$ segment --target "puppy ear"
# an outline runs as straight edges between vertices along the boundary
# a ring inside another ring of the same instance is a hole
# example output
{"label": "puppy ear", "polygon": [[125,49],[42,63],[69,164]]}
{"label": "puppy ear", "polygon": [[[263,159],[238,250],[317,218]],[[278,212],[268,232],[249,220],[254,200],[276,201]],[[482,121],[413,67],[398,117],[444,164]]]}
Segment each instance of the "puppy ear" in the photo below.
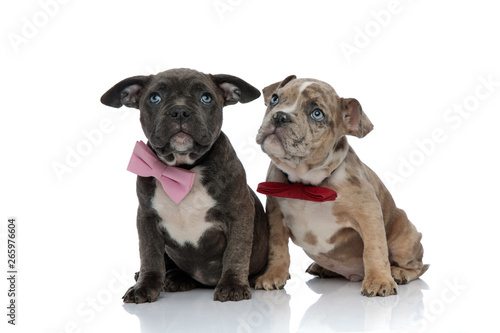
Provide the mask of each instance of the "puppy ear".
{"label": "puppy ear", "polygon": [[291,81],[297,78],[296,77],[295,75],[290,75],[282,81],[278,82],[277,82],[266,87],[261,91],[263,91],[265,104],[266,106],[269,104],[267,104],[272,94],[278,89],[284,86]]}
{"label": "puppy ear", "polygon": [[110,89],[101,97],[100,101],[104,104],[112,107],[119,108],[123,105],[128,107],[139,108],[139,101],[144,89],[149,83],[151,76],[136,76],[125,79],[118,83]]}
{"label": "puppy ear", "polygon": [[362,138],[372,131],[374,126],[363,111],[360,104],[356,99],[350,98],[345,99],[341,97],[341,102],[343,121],[344,127],[347,133],[346,134],[355,136],[359,138]]}
{"label": "puppy ear", "polygon": [[229,105],[236,104],[237,102],[246,103],[254,100],[258,98],[260,94],[259,90],[238,77],[233,76],[224,74],[220,74],[214,75],[209,74],[209,76],[221,91],[224,99],[224,106]]}

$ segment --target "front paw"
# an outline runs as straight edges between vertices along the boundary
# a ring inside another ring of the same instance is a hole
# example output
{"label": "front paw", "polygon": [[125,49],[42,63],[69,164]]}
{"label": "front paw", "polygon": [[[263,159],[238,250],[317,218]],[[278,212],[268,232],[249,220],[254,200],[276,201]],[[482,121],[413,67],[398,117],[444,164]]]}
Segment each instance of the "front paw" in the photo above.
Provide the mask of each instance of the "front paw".
{"label": "front paw", "polygon": [[256,279],[255,285],[255,289],[263,289],[267,291],[272,290],[278,290],[283,288],[287,280],[291,278],[287,266],[282,266],[280,267],[274,267],[268,270],[261,276]]}
{"label": "front paw", "polygon": [[136,304],[148,302],[152,302],[156,301],[160,293],[163,289],[163,280],[156,278],[146,278],[136,283],[134,286],[130,287],[122,298],[125,303],[136,303]]}
{"label": "front paw", "polygon": [[377,296],[382,296],[397,295],[398,291],[397,285],[394,280],[391,276],[379,275],[368,275],[364,278],[361,290],[361,295],[370,297]]}
{"label": "front paw", "polygon": [[246,284],[233,281],[226,283],[222,281],[216,286],[214,296],[214,301],[219,301],[223,302],[228,301],[239,301],[245,299],[251,299],[251,291],[248,282]]}

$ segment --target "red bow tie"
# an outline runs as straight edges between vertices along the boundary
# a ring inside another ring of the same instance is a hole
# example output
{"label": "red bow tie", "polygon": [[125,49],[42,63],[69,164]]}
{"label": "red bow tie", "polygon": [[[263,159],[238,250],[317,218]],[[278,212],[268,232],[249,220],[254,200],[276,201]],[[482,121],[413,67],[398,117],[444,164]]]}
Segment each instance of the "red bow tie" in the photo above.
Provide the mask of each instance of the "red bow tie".
{"label": "red bow tie", "polygon": [[257,192],[270,196],[305,200],[317,202],[333,201],[337,198],[337,194],[335,191],[325,187],[306,185],[299,183],[291,183],[293,184],[276,182],[263,182],[258,185]]}

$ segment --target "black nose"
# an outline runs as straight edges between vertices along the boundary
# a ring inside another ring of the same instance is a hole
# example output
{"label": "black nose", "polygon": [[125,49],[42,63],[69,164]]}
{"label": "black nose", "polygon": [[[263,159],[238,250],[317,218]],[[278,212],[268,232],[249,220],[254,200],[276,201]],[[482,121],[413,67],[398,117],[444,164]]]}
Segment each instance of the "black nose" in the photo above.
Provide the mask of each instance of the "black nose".
{"label": "black nose", "polygon": [[175,107],[170,114],[172,118],[179,120],[182,120],[190,117],[190,114],[188,110],[184,108],[180,107]]}
{"label": "black nose", "polygon": [[275,126],[278,127],[285,125],[287,123],[291,122],[289,115],[281,111],[279,111],[274,114],[272,118],[272,121]]}

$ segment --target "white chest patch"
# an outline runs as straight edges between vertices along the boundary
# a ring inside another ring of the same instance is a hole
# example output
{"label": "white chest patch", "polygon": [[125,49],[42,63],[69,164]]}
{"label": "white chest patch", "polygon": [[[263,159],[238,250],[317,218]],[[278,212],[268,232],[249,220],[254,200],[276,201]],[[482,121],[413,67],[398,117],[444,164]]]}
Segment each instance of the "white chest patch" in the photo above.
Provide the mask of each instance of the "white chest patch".
{"label": "white chest patch", "polygon": [[296,245],[301,246],[308,255],[317,255],[321,253],[326,253],[335,248],[331,241],[333,235],[342,228],[337,224],[335,216],[331,213],[335,202],[326,202],[320,203],[302,200],[277,198],[281,210],[283,214],[283,222],[285,226],[289,228],[293,235],[292,239]]}
{"label": "white chest patch", "polygon": [[195,172],[195,177],[193,185],[190,191],[178,205],[166,194],[161,185],[157,185],[154,196],[152,200],[152,206],[157,212],[161,219],[161,225],[169,234],[173,239],[181,245],[188,243],[188,242],[195,246],[198,246],[198,241],[206,231],[215,225],[205,221],[205,217],[208,210],[215,206],[216,202],[208,193],[205,188],[201,183],[200,174],[201,167],[194,167],[191,171]]}

